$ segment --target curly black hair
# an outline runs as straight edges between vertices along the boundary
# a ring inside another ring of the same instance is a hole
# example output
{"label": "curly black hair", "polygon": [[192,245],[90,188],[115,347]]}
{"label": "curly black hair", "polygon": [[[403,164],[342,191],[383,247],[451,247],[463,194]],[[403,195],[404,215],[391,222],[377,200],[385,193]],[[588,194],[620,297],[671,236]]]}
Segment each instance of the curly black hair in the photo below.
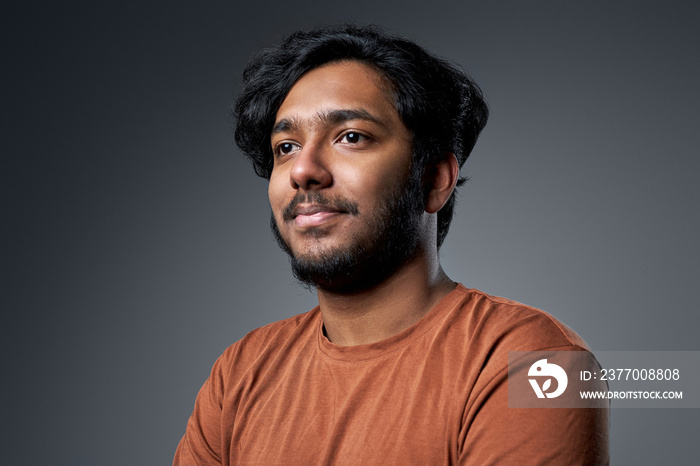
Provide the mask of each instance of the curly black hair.
{"label": "curly black hair", "polygon": [[[235,141],[239,147],[252,162],[257,175],[269,179],[274,164],[270,138],[277,111],[292,87],[304,73],[328,63],[349,60],[359,61],[378,71],[390,83],[396,109],[413,138],[414,167],[422,171],[431,163],[452,152],[462,167],[487,121],[489,111],[479,87],[465,72],[447,61],[435,56],[408,39],[389,35],[376,26],[340,25],[293,33],[277,46],[263,50],[253,57],[244,70],[242,90],[234,106],[233,113],[236,122]],[[455,192],[438,214],[438,248],[444,240],[453,216],[455,197]],[[459,179],[458,186],[465,180]]]}

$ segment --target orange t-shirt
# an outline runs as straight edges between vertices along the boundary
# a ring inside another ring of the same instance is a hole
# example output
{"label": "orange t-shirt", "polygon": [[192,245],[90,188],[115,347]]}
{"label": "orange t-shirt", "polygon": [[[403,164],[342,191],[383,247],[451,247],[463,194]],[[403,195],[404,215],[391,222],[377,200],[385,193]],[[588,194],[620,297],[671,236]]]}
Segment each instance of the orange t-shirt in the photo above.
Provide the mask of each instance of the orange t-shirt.
{"label": "orange t-shirt", "polygon": [[608,409],[507,408],[508,351],[558,350],[587,351],[586,343],[567,327],[542,311],[459,285],[415,325],[389,339],[366,345],[344,347],[332,344],[323,334],[321,312],[317,309],[255,330],[224,351],[199,393],[184,436],[175,455],[174,465],[293,464],[600,464],[608,462]]}

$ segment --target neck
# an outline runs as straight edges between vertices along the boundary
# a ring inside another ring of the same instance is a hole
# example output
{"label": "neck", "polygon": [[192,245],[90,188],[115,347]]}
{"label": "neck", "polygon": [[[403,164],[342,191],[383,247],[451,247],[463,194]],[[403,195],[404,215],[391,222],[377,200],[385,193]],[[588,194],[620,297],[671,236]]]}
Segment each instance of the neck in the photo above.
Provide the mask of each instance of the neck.
{"label": "neck", "polygon": [[351,294],[340,294],[318,289],[318,297],[326,334],[330,341],[341,346],[348,346],[372,343],[391,337],[415,324],[455,287],[455,283],[448,278],[440,266],[436,250],[433,255],[420,254],[413,260],[401,267],[387,279],[371,289]]}

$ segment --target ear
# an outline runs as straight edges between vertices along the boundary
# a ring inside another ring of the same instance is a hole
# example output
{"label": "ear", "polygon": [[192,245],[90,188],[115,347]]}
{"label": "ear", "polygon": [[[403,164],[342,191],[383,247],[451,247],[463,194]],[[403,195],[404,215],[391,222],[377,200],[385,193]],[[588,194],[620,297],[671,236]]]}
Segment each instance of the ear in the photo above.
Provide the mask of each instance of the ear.
{"label": "ear", "polygon": [[427,179],[425,184],[426,190],[426,196],[425,211],[429,213],[436,213],[443,207],[451,195],[455,187],[459,177],[459,166],[456,158],[454,154],[445,152],[441,159],[434,164],[428,167],[426,174]]}

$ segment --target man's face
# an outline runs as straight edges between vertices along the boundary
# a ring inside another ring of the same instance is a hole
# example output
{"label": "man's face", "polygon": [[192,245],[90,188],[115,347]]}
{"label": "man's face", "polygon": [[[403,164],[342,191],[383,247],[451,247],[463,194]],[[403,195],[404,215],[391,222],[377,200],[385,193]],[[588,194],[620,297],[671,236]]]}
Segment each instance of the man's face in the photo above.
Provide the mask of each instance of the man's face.
{"label": "man's face", "polygon": [[420,177],[411,177],[412,139],[395,108],[387,85],[378,72],[362,63],[348,61],[328,64],[308,72],[297,81],[278,110],[271,138],[274,162],[268,190],[273,215],[272,226],[282,247],[290,254],[295,275],[303,281],[325,289],[348,290],[370,286],[385,277],[414,254],[418,242],[419,218],[423,210]]}

